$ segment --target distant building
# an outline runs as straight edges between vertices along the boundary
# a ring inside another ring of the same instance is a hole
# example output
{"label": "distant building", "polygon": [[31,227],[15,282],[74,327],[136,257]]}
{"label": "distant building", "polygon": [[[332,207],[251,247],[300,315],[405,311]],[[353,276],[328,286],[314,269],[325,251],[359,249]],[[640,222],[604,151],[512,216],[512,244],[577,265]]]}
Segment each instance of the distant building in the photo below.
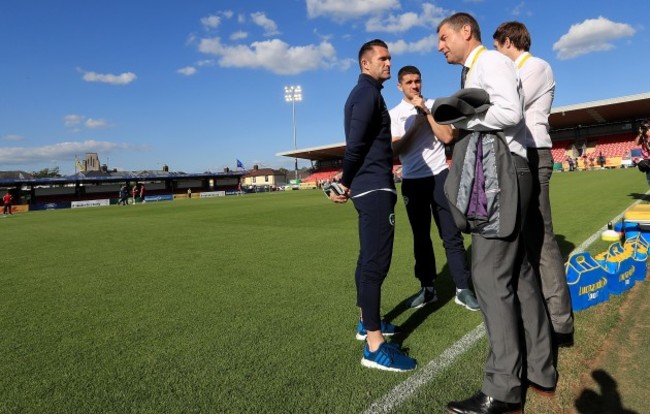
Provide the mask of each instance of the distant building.
{"label": "distant building", "polygon": [[82,162],[83,167],[83,171],[87,172],[92,171],[101,171],[102,169],[97,153],[86,153],[83,161]]}
{"label": "distant building", "polygon": [[246,188],[256,188],[254,187],[263,188],[269,190],[274,189],[287,184],[287,179],[286,172],[269,168],[259,168],[256,164],[251,171],[250,169],[242,178],[242,186]]}

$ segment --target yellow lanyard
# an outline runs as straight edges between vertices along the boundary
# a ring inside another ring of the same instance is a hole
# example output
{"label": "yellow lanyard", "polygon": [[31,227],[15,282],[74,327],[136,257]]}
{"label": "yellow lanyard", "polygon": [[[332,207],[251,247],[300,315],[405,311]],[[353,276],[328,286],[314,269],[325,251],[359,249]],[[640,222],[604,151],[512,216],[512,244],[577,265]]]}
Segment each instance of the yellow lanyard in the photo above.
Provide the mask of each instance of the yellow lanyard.
{"label": "yellow lanyard", "polygon": [[472,69],[477,60],[481,53],[488,49],[484,46],[481,46],[481,47],[477,52],[472,60],[472,61],[469,67],[466,78],[470,77],[469,76],[469,71],[470,73]]}
{"label": "yellow lanyard", "polygon": [[521,69],[526,61],[532,56],[529,52],[517,65],[519,69]]}

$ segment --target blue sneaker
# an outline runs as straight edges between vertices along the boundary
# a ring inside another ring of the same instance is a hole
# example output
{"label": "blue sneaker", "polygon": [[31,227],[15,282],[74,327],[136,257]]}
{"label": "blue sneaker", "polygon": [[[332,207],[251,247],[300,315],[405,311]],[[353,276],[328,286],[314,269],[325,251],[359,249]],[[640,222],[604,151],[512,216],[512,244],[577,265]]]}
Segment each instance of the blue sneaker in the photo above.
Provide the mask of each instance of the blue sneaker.
{"label": "blue sneaker", "polygon": [[435,287],[423,287],[410,299],[409,303],[409,307],[417,309],[421,308],[425,306],[438,300],[436,292]]}
{"label": "blue sneaker", "polygon": [[455,303],[462,306],[471,311],[479,311],[480,307],[478,302],[474,294],[471,290],[467,289],[457,289],[457,291],[455,299]]}
{"label": "blue sneaker", "polygon": [[395,372],[404,372],[413,370],[417,367],[417,363],[415,359],[408,356],[395,344],[382,343],[376,352],[370,352],[367,343],[364,347],[363,356],[361,360],[361,364],[366,367]]}
{"label": "blue sneaker", "polygon": [[[383,336],[392,336],[401,332],[399,326],[394,325],[383,320],[381,322],[381,331]],[[364,327],[362,321],[359,321],[357,328],[356,339],[361,341],[365,340],[367,336],[367,332]]]}

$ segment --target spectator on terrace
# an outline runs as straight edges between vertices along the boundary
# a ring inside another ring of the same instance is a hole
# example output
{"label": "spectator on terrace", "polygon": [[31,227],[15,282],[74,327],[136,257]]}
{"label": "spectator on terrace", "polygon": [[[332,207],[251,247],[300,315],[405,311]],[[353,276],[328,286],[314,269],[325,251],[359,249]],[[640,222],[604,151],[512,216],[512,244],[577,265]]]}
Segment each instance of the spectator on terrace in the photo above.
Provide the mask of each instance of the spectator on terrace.
{"label": "spectator on terrace", "polygon": [[[643,159],[640,164],[647,165],[650,163],[650,144],[648,141],[648,132],[650,125],[650,121],[643,121],[639,129],[637,137],[635,139],[635,144],[641,146],[641,154]],[[646,173],[647,182],[650,184],[650,170],[646,169],[646,171],[640,170]]]}
{"label": "spectator on terrace", "polygon": [[13,215],[12,211],[13,197],[8,190],[5,195],[3,197],[4,208],[3,209],[3,213],[5,216],[9,214],[9,215]]}
{"label": "spectator on terrace", "polygon": [[575,170],[575,164],[573,158],[569,157],[567,157],[567,162],[569,169],[571,172]]}
{"label": "spectator on terrace", "polygon": [[128,205],[128,189],[126,185],[127,184],[123,185],[122,185],[119,192],[119,196],[118,205]]}
{"label": "spectator on terrace", "polygon": [[132,191],[132,201],[134,205],[136,204],[138,195],[139,193],[139,185],[140,184],[136,183],[133,188]]}

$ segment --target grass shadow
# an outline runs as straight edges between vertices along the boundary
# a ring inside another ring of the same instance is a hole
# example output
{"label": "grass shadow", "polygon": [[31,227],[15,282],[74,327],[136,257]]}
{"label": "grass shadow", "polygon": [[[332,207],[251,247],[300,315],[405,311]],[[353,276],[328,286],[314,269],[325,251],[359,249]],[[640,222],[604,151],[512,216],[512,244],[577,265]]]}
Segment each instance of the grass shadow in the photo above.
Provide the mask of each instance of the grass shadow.
{"label": "grass shadow", "polygon": [[568,240],[567,240],[565,236],[561,234],[555,234],[555,238],[559,248],[561,255],[565,260],[568,256],[575,248],[576,247],[574,243]]}
{"label": "grass shadow", "polygon": [[625,409],[622,405],[621,395],[618,391],[617,382],[605,370],[594,370],[591,374],[592,378],[597,382],[600,389],[600,393],[590,389],[583,390],[579,396],[575,401],[575,407],[578,413],[583,414],[639,414],[631,410]]}
{"label": "grass shadow", "polygon": [[395,342],[401,345],[428,317],[439,309],[446,305],[446,303],[455,298],[455,286],[453,281],[447,263],[437,276],[435,284],[438,300],[419,309],[414,310],[408,306],[412,296],[406,298],[396,305],[394,308],[383,316],[387,321],[391,321],[395,319],[405,312],[413,310],[413,312],[404,322],[400,324],[401,333],[393,338],[392,342]]}
{"label": "grass shadow", "polygon": [[629,194],[629,197],[637,200],[641,200],[645,202],[650,202],[650,194],[640,193],[634,193],[634,192]]}

